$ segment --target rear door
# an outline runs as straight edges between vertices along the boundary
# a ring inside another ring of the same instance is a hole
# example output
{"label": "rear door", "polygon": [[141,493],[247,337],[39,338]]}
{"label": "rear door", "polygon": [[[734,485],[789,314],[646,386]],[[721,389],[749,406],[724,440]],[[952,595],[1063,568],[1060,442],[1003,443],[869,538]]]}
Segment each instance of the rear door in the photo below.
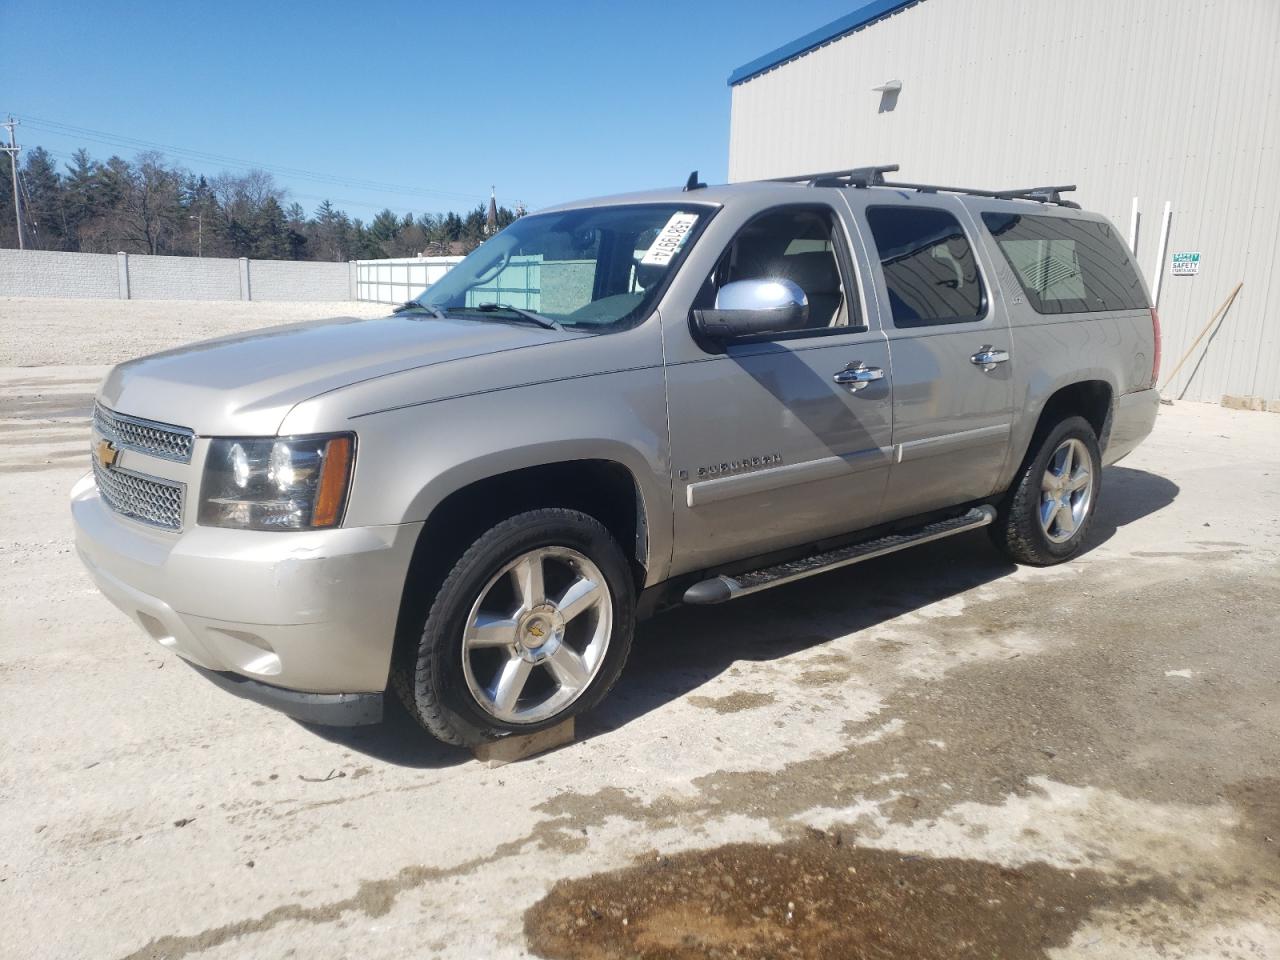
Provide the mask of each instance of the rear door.
{"label": "rear door", "polygon": [[881,323],[888,337],[893,374],[893,463],[882,512],[886,520],[986,497],[995,490],[1009,446],[1012,417],[1012,372],[1016,361],[1007,314],[988,277],[971,236],[972,222],[955,198],[930,194],[910,195],[877,190],[856,193],[859,224],[867,238]]}

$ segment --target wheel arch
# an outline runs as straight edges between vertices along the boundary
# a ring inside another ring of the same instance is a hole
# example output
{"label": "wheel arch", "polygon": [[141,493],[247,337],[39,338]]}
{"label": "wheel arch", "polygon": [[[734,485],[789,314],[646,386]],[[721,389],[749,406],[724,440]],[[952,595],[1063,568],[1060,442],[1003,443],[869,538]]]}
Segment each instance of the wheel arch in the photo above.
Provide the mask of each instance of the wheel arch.
{"label": "wheel arch", "polygon": [[668,538],[653,535],[653,495],[647,495],[635,471],[620,460],[603,456],[568,459],[548,459],[528,465],[494,470],[495,463],[463,465],[436,479],[418,498],[426,518],[415,545],[403,588],[396,642],[397,648],[413,639],[436,590],[459,555],[486,530],[505,519],[533,509],[556,507],[578,510],[597,519],[610,531],[629,559],[637,592],[664,574],[669,561]]}
{"label": "wheel arch", "polygon": [[1079,415],[1091,424],[1097,438],[1100,451],[1105,452],[1115,395],[1115,389],[1110,379],[1100,370],[1073,380],[1055,385],[1052,389],[1039,392],[1043,399],[1039,405],[1027,404],[1024,408],[1027,412],[1022,422],[1024,426],[1012,450],[1006,468],[1003,488],[1021,473],[1029,457],[1034,456],[1040,439],[1059,422],[1069,416]]}

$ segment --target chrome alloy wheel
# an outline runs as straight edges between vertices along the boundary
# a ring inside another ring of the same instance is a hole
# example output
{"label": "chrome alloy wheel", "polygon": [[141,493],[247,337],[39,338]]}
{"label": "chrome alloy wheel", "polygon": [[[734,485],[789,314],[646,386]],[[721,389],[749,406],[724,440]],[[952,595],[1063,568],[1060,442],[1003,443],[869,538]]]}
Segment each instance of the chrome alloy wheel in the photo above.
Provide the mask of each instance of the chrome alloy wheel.
{"label": "chrome alloy wheel", "polygon": [[602,572],[587,556],[566,547],[552,546],[529,551],[504,566],[481,591],[468,616],[462,647],[463,672],[471,695],[484,711],[500,721],[517,724],[536,724],[561,712],[584,694],[605,659],[612,632],[612,600]]}
{"label": "chrome alloy wheel", "polygon": [[1041,485],[1042,492],[1039,516],[1041,526],[1048,539],[1055,543],[1064,543],[1072,537],[1088,517],[1093,493],[1092,471],[1093,463],[1087,446],[1079,439],[1067,438],[1058,446],[1049,460]]}

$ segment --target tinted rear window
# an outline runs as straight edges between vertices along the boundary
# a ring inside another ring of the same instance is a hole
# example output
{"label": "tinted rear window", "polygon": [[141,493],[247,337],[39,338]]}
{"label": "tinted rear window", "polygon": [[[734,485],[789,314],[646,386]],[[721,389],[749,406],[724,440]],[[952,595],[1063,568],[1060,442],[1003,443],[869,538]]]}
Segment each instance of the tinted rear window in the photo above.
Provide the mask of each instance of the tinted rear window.
{"label": "tinted rear window", "polygon": [[895,327],[913,327],[980,320],[985,313],[985,299],[981,280],[972,249],[959,223],[951,213],[940,209],[896,206],[874,206],[867,209],[866,214],[881,263]]}
{"label": "tinted rear window", "polygon": [[1071,218],[995,213],[987,212],[981,216],[1014,271],[1033,309],[1042,314],[1118,311],[1149,308],[1149,303],[1128,251],[1108,224]]}

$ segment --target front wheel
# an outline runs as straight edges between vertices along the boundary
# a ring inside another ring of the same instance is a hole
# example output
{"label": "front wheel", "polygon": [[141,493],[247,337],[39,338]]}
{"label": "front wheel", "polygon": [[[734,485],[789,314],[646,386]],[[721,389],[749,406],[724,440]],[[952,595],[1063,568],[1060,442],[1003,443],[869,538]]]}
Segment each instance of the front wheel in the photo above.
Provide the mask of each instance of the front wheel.
{"label": "front wheel", "polygon": [[1074,416],[1063,420],[1041,439],[1034,456],[1029,458],[991,528],[993,541],[1016,562],[1037,566],[1047,566],[1070,560],[1081,551],[1093,516],[1101,482],[1101,457],[1096,436],[1091,425],[1082,417]]}
{"label": "front wheel", "polygon": [[634,587],[627,561],[611,535],[597,520],[579,512],[562,509],[541,509],[518,515],[489,529],[461,556],[438,591],[425,622],[415,658],[403,657],[392,679],[401,698],[426,729],[443,741],[468,747],[512,733],[529,733],[550,727],[599,703],[618,677],[629,651],[634,619]]}

